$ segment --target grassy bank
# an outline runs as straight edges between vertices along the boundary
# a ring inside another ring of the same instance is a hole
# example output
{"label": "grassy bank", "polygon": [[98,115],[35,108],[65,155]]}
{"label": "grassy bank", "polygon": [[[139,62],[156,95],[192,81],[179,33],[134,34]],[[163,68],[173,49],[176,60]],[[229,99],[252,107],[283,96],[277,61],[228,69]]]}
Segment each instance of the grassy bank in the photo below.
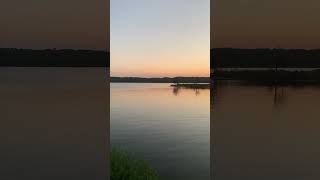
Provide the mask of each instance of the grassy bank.
{"label": "grassy bank", "polygon": [[159,177],[154,169],[153,169],[144,161],[138,160],[132,157],[133,156],[124,151],[116,149],[112,149],[111,154],[111,180],[159,180]]}

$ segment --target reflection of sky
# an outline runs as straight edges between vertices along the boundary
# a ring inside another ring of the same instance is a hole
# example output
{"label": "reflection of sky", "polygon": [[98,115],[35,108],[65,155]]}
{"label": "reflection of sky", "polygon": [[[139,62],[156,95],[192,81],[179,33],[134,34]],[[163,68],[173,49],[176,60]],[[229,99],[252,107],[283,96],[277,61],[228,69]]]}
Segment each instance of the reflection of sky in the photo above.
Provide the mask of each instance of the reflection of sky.
{"label": "reflection of sky", "polygon": [[210,29],[209,20],[210,13],[209,0],[146,0],[111,0],[111,72],[112,76],[194,76],[207,76],[209,73],[209,33]]}
{"label": "reflection of sky", "polygon": [[189,178],[188,180],[209,180],[209,141],[210,135],[209,129],[210,103],[210,90],[202,90],[197,96],[193,90],[187,89],[182,89],[177,96],[173,93],[173,88],[168,84],[156,83],[158,84],[144,83],[111,83],[111,142],[112,146],[124,149],[136,155],[136,157],[147,161],[159,172],[161,179],[172,180]]}
{"label": "reflection of sky", "polygon": [[[130,106],[138,108],[139,104],[144,106],[147,104],[148,106],[139,108],[146,109],[144,108],[152,107],[150,110],[154,109],[163,108],[170,110],[171,109],[177,111],[181,110],[181,113],[185,113],[186,109],[191,112],[200,110],[202,111],[209,110],[209,99],[210,91],[205,89],[206,90],[198,90],[201,92],[197,93],[191,89],[183,89],[182,87],[177,95],[173,92],[174,88],[169,86],[171,85],[166,83],[157,84],[143,83],[121,84],[113,83],[111,87],[116,87],[111,89],[112,93],[112,99],[115,106],[119,103],[123,105]],[[136,103],[139,101],[144,103]],[[153,107],[157,106],[157,108]]]}
{"label": "reflection of sky", "polygon": [[77,180],[100,179],[109,175],[107,166],[106,151],[109,138],[107,138],[108,129],[107,110],[109,107],[109,85],[105,81],[105,74],[110,73],[103,68],[80,68],[22,67],[18,68],[14,67],[0,67],[0,117],[1,121],[0,132],[0,140],[1,144],[0,153],[0,157],[1,161],[0,166],[0,179],[27,179],[38,180],[51,179],[68,180],[72,179]]}
{"label": "reflection of sky", "polygon": [[215,179],[233,180],[241,178],[248,180],[255,180],[259,177],[265,177],[261,179],[319,179],[320,175],[318,168],[320,145],[319,140],[319,128],[320,128],[318,108],[320,103],[320,94],[319,87],[309,86],[278,86],[277,93],[273,87],[258,85],[243,85],[230,82],[227,84],[218,84],[215,88],[215,92],[212,92],[211,113],[212,152],[211,157],[214,157],[214,164],[213,168]]}

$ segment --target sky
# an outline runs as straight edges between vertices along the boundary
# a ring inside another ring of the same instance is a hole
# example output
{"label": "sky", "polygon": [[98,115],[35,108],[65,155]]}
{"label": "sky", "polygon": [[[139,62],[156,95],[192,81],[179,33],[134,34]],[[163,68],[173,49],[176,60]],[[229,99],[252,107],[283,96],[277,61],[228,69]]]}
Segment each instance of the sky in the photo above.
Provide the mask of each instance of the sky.
{"label": "sky", "polygon": [[109,0],[1,0],[0,5],[0,48],[17,48],[40,49],[54,48],[61,49],[79,49],[102,50],[109,50]]}
{"label": "sky", "polygon": [[223,47],[246,48],[298,48],[311,49],[320,48],[320,25],[319,21],[320,11],[320,0],[212,0],[211,7],[211,48]]}
{"label": "sky", "polygon": [[209,76],[210,52],[210,0],[115,0],[111,0],[111,22],[110,26],[111,30],[111,76],[160,77],[191,76]]}

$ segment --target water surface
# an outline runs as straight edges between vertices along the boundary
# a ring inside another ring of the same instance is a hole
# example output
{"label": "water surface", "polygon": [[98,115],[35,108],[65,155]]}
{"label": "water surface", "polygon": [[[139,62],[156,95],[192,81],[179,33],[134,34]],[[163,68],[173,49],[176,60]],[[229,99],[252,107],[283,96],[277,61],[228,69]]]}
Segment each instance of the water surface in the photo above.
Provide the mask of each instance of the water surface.
{"label": "water surface", "polygon": [[312,180],[320,178],[320,130],[319,114],[320,100],[320,86],[299,84],[270,86],[261,84],[254,84],[242,83],[235,81],[226,81],[222,82],[216,82],[212,89],[211,96],[211,154],[213,175],[211,179],[218,180],[290,180],[297,179]]}
{"label": "water surface", "polygon": [[9,67],[11,68],[0,67],[0,117],[1,121],[0,132],[0,179],[7,180],[25,179],[36,180],[86,180],[90,179],[103,180],[108,178],[108,169],[107,165],[108,147],[107,149],[108,140],[107,136],[109,127],[108,117],[109,103],[109,89],[107,81],[108,70],[104,68],[30,68],[23,67],[19,68]]}
{"label": "water surface", "polygon": [[210,107],[210,90],[175,89],[168,84],[164,83],[111,83],[111,146],[120,148],[132,153],[139,159],[146,160],[159,174],[162,180],[204,180],[209,179],[209,165],[210,159],[209,142],[210,119],[209,115]]}

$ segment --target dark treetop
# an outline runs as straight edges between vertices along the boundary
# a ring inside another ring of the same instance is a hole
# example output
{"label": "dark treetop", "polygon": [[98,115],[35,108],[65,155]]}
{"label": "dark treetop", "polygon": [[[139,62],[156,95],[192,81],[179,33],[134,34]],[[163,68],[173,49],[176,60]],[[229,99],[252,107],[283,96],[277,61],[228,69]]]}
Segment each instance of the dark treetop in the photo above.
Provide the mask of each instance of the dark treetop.
{"label": "dark treetop", "polygon": [[215,48],[211,50],[211,68],[265,68],[281,67],[288,68],[320,68],[320,50],[288,49],[247,49],[225,48]]}
{"label": "dark treetop", "polygon": [[109,52],[104,51],[88,50],[79,50],[65,49],[61,50],[51,49],[42,50],[20,49],[8,48],[0,49],[0,66],[25,67],[110,67],[110,61]]}

